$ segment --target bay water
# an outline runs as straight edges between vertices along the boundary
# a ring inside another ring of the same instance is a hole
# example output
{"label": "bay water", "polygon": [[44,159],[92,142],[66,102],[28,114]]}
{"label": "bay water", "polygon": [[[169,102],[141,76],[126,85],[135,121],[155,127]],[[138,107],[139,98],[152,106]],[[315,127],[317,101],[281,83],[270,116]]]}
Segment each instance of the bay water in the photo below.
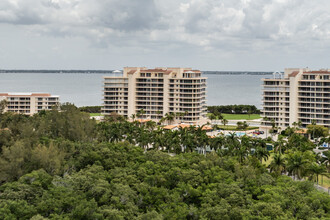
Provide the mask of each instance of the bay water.
{"label": "bay water", "polygon": [[[91,106],[102,105],[103,76],[111,76],[111,73],[107,74],[91,73],[0,73],[0,93],[5,92],[43,92],[50,93],[53,95],[60,95],[60,102],[69,102],[74,104],[79,107],[82,106]],[[207,105],[249,104],[254,105],[261,109],[261,79],[270,77],[266,75],[257,75],[241,74],[237,75],[215,74],[203,74],[203,76],[208,77],[207,84]]]}

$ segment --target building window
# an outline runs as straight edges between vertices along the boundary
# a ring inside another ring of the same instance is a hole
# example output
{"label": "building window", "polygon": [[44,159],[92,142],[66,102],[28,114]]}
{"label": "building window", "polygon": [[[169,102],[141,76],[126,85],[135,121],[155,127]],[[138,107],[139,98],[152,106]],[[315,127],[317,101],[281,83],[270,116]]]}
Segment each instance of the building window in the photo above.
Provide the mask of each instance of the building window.
{"label": "building window", "polygon": [[151,73],[146,73],[146,77],[151,77]]}
{"label": "building window", "polygon": [[142,77],[145,77],[145,73],[140,73],[141,78]]}

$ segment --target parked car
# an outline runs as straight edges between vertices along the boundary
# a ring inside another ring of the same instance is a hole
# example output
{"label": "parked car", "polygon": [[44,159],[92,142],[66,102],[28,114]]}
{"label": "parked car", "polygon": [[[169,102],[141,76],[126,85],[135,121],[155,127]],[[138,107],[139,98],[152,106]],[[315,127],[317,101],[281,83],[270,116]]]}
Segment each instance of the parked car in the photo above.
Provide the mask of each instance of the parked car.
{"label": "parked car", "polygon": [[253,134],[260,135],[260,134],[264,134],[264,131],[255,130],[254,132],[253,130]]}

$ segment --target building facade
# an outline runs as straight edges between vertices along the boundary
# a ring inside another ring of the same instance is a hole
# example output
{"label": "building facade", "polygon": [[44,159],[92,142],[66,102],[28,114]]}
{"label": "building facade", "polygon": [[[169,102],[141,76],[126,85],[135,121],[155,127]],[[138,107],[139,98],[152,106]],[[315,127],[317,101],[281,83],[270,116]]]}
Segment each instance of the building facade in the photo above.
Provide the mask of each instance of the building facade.
{"label": "building facade", "polygon": [[5,108],[4,112],[12,112],[24,114],[28,115],[32,115],[39,112],[43,110],[49,110],[53,108],[51,107],[58,105],[59,103],[59,96],[52,96],[51,94],[45,93],[0,93],[0,101],[2,100],[6,100],[7,102],[6,108]]}
{"label": "building facade", "polygon": [[[148,69],[144,67],[125,67],[120,76],[104,77],[104,104],[102,110],[103,115],[108,115],[114,112],[129,118],[133,115],[138,115],[143,118],[159,121],[167,113],[173,113],[180,116],[176,118],[181,122],[193,124],[200,124],[206,122],[206,78],[202,76],[200,71],[189,68],[162,68]],[[120,72],[116,71],[117,75]]]}
{"label": "building facade", "polygon": [[305,127],[314,122],[319,125],[330,127],[330,70],[323,70],[313,71],[306,68],[302,69],[289,68],[291,69],[285,69],[284,75],[283,73],[274,73],[273,78],[263,79],[263,117],[267,119],[262,124],[267,127],[271,127],[274,121],[276,127],[283,129],[290,126],[295,122],[301,122],[302,126]]}

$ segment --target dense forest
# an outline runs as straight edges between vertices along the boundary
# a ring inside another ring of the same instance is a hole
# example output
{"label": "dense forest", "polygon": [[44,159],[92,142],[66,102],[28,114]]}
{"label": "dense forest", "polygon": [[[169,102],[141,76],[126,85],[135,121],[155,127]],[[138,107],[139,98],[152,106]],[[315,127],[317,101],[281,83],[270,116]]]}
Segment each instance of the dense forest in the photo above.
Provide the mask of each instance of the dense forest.
{"label": "dense forest", "polygon": [[83,107],[79,107],[78,109],[83,112],[92,113],[101,113],[101,108],[103,107],[99,106],[85,106]]}
{"label": "dense forest", "polygon": [[208,112],[216,115],[220,113],[235,114],[260,114],[260,111],[256,106],[252,105],[225,105],[221,106],[208,106]]}
{"label": "dense forest", "polygon": [[[7,113],[0,114],[0,219],[189,219],[330,219],[330,198],[328,194],[317,191],[313,185],[319,182],[319,177],[328,175],[330,166],[329,162],[330,154],[325,152],[322,157],[312,151],[316,145],[304,137],[295,133],[296,127],[289,129],[276,141],[234,135],[210,137],[202,127],[181,128],[175,131],[164,130],[154,122],[141,123],[137,121],[129,122],[121,117],[111,117],[102,122],[97,122],[89,118],[89,114],[81,111],[71,104],[61,105],[61,110],[43,111],[31,117]],[[271,141],[274,146],[274,151],[268,152],[265,145]],[[329,137],[319,137],[324,141],[329,141]],[[264,161],[270,161],[268,165]]]}

